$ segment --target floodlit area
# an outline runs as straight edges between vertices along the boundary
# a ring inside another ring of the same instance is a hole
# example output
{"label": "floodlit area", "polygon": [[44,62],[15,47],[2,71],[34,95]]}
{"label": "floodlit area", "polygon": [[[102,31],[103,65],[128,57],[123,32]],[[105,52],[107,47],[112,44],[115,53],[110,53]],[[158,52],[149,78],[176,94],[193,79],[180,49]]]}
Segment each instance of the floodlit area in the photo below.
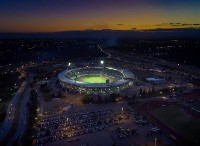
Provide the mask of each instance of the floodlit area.
{"label": "floodlit area", "polygon": [[107,81],[108,79],[111,84],[113,82],[117,80],[113,77],[109,77],[104,75],[84,75],[86,76],[77,77],[76,80],[77,81],[88,83],[106,83],[106,79]]}
{"label": "floodlit area", "polygon": [[63,71],[58,74],[58,78],[60,82],[61,85],[67,88],[74,89],[75,89],[80,92],[90,94],[90,93],[97,94],[101,94],[99,93],[105,94],[109,94],[114,92],[118,92],[123,89],[126,88],[131,85],[135,78],[134,74],[130,71],[125,69],[120,69],[108,67],[91,67],[87,66],[87,67],[68,69],[67,69]]}
{"label": "floodlit area", "polygon": [[152,119],[154,119],[159,126],[167,131],[170,131],[176,139],[181,138],[179,139],[184,139],[185,142],[191,141],[196,142],[200,140],[200,124],[199,126],[200,120],[197,115],[194,114],[187,110],[172,102],[164,102],[166,101],[160,102],[158,102],[154,101],[156,102],[151,102],[147,103],[145,107],[148,111],[149,115],[151,118]]}
{"label": "floodlit area", "polygon": [[168,137],[163,134],[159,132],[151,132],[151,129],[155,127],[151,122],[146,119],[141,121],[140,115],[136,114],[136,113],[133,109],[129,108],[128,104],[121,102],[122,103],[112,104],[96,105],[92,104],[86,105],[82,105],[74,104],[68,112],[62,114],[58,114],[52,117],[44,117],[38,121],[38,126],[37,141],[37,145],[50,145],[48,146],[59,145],[61,146],[68,145],[74,146],[79,145],[100,146],[102,145],[109,146],[115,143],[122,145],[140,144],[140,142],[152,145],[155,138],[159,139],[158,144],[165,145],[172,144],[172,141]]}

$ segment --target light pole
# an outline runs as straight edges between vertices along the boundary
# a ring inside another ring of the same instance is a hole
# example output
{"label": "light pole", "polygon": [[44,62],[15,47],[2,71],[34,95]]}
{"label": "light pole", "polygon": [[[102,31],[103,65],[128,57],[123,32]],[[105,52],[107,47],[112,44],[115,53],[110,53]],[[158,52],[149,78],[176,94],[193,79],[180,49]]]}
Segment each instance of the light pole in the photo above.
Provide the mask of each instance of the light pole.
{"label": "light pole", "polygon": [[102,70],[101,75],[103,73],[104,65],[104,61],[102,59],[100,62],[102,66]]}
{"label": "light pole", "polygon": [[71,63],[69,61],[67,69],[69,69],[69,68],[71,65]]}
{"label": "light pole", "polygon": [[104,66],[104,61],[102,59],[100,62],[102,66],[103,68]]}
{"label": "light pole", "polygon": [[155,143],[155,146],[157,146],[157,138],[155,138],[155,142],[154,140]]}
{"label": "light pole", "polygon": [[122,120],[123,118],[123,106],[121,110],[122,114]]}

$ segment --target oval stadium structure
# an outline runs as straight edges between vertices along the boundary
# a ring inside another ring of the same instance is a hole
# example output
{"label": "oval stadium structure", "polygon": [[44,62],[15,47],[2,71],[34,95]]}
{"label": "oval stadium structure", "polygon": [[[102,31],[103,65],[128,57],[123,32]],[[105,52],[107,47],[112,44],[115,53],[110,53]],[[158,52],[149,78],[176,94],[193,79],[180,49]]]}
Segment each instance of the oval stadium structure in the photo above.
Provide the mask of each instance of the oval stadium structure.
{"label": "oval stadium structure", "polygon": [[133,84],[133,81],[135,78],[134,74],[131,71],[127,70],[119,69],[108,67],[86,67],[82,68],[76,68],[68,70],[65,70],[58,74],[58,77],[60,81],[61,85],[71,89],[75,89],[82,93],[86,93],[90,94],[91,93],[96,94],[100,94],[100,93],[104,94],[108,94],[119,91]]}

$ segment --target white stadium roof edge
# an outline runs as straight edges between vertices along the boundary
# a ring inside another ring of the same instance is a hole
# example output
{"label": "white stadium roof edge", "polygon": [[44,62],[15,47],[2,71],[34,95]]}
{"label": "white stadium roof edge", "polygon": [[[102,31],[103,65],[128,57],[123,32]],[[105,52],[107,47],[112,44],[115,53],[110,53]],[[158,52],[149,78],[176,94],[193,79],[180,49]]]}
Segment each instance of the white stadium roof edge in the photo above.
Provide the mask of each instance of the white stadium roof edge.
{"label": "white stadium roof edge", "polygon": [[110,67],[106,67],[104,68],[109,69],[117,71],[123,74],[123,78],[112,83],[86,83],[78,81],[76,81],[72,79],[66,77],[66,75],[67,73],[76,71],[82,69],[94,69],[94,68],[98,69],[102,69],[102,67],[84,67],[80,68],[76,68],[68,70],[67,69],[58,74],[58,76],[59,80],[65,83],[78,86],[91,87],[112,87],[119,86],[130,81],[131,80],[135,79],[135,78],[134,74],[130,71],[125,69],[119,69]]}

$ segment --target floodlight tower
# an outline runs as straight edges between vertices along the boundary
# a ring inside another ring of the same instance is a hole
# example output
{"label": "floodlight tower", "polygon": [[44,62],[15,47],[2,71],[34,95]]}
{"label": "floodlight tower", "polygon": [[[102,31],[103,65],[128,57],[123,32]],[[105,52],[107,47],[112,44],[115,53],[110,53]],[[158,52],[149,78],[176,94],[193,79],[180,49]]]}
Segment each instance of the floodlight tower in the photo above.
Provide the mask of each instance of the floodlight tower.
{"label": "floodlight tower", "polygon": [[71,64],[69,61],[68,65],[67,70],[70,68]]}
{"label": "floodlight tower", "polygon": [[104,61],[102,60],[101,59],[100,63],[102,66],[102,70],[101,75],[103,73],[104,67]]}
{"label": "floodlight tower", "polygon": [[104,67],[104,61],[102,59],[100,62],[102,66],[103,69]]}

